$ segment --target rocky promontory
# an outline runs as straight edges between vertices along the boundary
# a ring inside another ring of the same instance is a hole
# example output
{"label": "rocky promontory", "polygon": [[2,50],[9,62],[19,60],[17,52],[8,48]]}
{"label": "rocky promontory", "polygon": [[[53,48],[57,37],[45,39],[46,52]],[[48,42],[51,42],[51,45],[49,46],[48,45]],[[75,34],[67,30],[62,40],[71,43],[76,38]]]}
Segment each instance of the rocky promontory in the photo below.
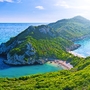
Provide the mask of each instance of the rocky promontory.
{"label": "rocky promontory", "polygon": [[42,25],[37,27],[32,26],[28,27],[25,31],[21,33],[17,36],[13,38],[11,38],[8,42],[4,43],[3,42],[0,46],[0,54],[2,55],[6,55],[6,60],[3,61],[7,64],[14,65],[29,65],[38,64],[42,64],[46,62],[47,61],[44,57],[40,58],[39,58],[37,54],[36,56],[36,51],[35,49],[30,42],[30,41],[27,40],[27,37],[29,40],[29,36],[31,36],[35,35],[35,38],[39,39],[39,35],[38,34],[42,33],[41,38],[45,38],[43,37],[47,38],[44,36],[43,35],[49,36],[47,37],[52,37],[53,35],[53,34],[50,30],[52,29],[44,25]]}
{"label": "rocky promontory", "polygon": [[25,30],[16,36],[11,38],[10,40],[5,43],[2,43],[0,46],[0,55],[6,56],[6,60],[3,61],[7,64],[14,65],[26,65],[39,64],[43,64],[49,60],[49,58],[56,58],[64,60],[66,60],[69,55],[70,54],[66,51],[72,51],[80,47],[82,45],[76,44],[74,44],[74,41],[79,40],[83,40],[81,39],[88,37],[90,33],[89,26],[90,28],[90,25],[86,23],[88,21],[85,18],[81,17],[76,17],[69,19],[65,19],[57,21],[57,22],[46,25],[34,26],[30,26]]}
{"label": "rocky promontory", "polygon": [[63,53],[61,52],[66,53],[64,50],[65,50],[67,46],[69,46],[73,44],[72,42],[56,36],[56,33],[57,32],[53,31],[53,29],[46,25],[43,25],[39,26],[31,26],[29,27],[24,31],[17,35],[17,36],[12,38],[8,41],[7,42],[0,45],[0,54],[5,55],[6,55],[6,60],[5,58],[4,63],[11,65],[28,65],[43,64],[47,62],[50,58],[58,58],[57,54],[56,54],[58,51],[58,49],[61,54]]}
{"label": "rocky promontory", "polygon": [[66,48],[66,51],[72,51],[79,48],[81,45],[79,44],[74,44],[72,45],[68,48]]}

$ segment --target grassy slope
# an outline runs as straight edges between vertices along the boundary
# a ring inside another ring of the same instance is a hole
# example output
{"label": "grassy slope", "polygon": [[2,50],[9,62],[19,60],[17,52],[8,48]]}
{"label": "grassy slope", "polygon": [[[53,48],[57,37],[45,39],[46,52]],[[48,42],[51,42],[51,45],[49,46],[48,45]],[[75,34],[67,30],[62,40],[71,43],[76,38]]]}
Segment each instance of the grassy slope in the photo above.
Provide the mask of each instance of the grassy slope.
{"label": "grassy slope", "polygon": [[54,23],[49,24],[48,26],[49,26],[54,29],[54,30],[58,32],[58,35],[68,39],[72,39],[80,37],[86,35],[90,34],[90,28],[89,30],[90,26],[90,21],[80,16],[76,16],[78,17],[75,17],[71,19],[63,19],[58,21]]}
{"label": "grassy slope", "polygon": [[[90,88],[90,71],[89,73],[90,69],[90,58],[86,58],[88,59],[83,60],[85,59],[81,59],[82,62],[78,63],[76,67],[70,70],[71,71],[66,70],[55,72],[54,72],[43,74],[36,75],[21,77],[17,79],[16,78],[10,79],[5,79],[7,78],[1,79],[0,80],[0,90],[89,90]],[[77,59],[79,59],[78,57]],[[81,70],[80,68],[81,66]]]}

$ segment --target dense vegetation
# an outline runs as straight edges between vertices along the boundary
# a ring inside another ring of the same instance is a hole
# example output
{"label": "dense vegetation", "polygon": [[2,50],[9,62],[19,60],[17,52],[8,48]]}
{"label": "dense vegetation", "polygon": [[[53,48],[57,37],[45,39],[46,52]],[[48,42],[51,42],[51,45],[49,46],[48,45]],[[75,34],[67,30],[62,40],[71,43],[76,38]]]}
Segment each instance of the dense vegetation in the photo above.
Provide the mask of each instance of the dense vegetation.
{"label": "dense vegetation", "polygon": [[[40,74],[28,76],[17,78],[11,78],[13,79],[5,78],[0,78],[0,90],[90,90],[90,57],[85,58],[80,58],[72,55],[67,52],[66,51],[66,47],[70,47],[74,43],[70,41],[73,39],[74,39],[90,34],[90,30],[89,29],[90,25],[90,21],[79,16],[71,19],[65,19],[58,21],[59,22],[49,24],[48,26],[46,25],[36,26],[38,27],[31,26],[17,36],[13,38],[10,39],[6,44],[6,46],[8,46],[14,42],[15,40],[19,42],[19,44],[16,44],[15,47],[8,51],[11,55],[14,55],[16,53],[19,55],[24,54],[25,50],[26,52],[26,47],[27,43],[33,44],[32,45],[36,53],[34,57],[33,55],[33,58],[58,58],[64,60],[66,60],[71,63],[74,67],[73,69],[69,70],[64,70],[56,72],[52,72],[43,74]],[[26,61],[28,57],[26,55],[25,59]]]}
{"label": "dense vegetation", "polygon": [[31,43],[35,50],[36,54],[34,57],[39,58],[43,57],[48,58],[58,58],[65,59],[71,54],[68,54],[65,50],[65,48],[71,46],[69,45],[74,44],[72,42],[62,39],[64,38],[57,37],[59,38],[49,39],[43,39],[45,40],[41,39],[37,40],[33,38],[30,36],[28,36],[25,40],[25,41],[18,45],[10,51],[11,55],[12,55],[16,53],[19,55],[20,54],[24,54],[25,52],[25,48],[27,43]]}
{"label": "dense vegetation", "polygon": [[[73,45],[73,41],[72,43],[70,40],[62,38],[63,37],[56,36],[56,32],[48,26],[44,25],[40,25],[42,26],[36,26],[38,27],[32,26],[28,27],[27,29],[15,37],[12,38],[7,42],[5,44],[7,47],[16,41],[16,44],[12,49],[8,50],[9,54],[12,56],[16,55],[15,54],[19,55],[23,55],[25,56],[24,60],[27,61],[30,59],[32,60],[35,59],[46,59],[44,58],[52,59],[56,59],[54,58],[60,59],[67,60],[70,54],[66,52],[66,48],[71,47],[69,46]],[[32,52],[35,52],[35,55],[33,55],[29,56],[24,53],[27,51],[27,44],[30,44],[33,48]]]}
{"label": "dense vegetation", "polygon": [[28,76],[17,78],[10,79],[6,78],[0,78],[0,90],[90,90],[90,71],[89,73],[90,69],[90,58],[82,59],[77,57],[76,59],[80,62],[76,64],[76,67],[75,67],[69,71],[67,70],[63,70],[61,71],[48,73],[44,74],[40,74],[36,75]]}
{"label": "dense vegetation", "polygon": [[90,34],[90,21],[80,16],[76,16],[76,17],[69,19],[63,19],[58,21],[54,23],[49,24],[48,26],[49,26],[54,29],[57,33],[57,35],[63,37],[63,38],[72,39],[70,40],[76,39],[83,36],[88,35]]}

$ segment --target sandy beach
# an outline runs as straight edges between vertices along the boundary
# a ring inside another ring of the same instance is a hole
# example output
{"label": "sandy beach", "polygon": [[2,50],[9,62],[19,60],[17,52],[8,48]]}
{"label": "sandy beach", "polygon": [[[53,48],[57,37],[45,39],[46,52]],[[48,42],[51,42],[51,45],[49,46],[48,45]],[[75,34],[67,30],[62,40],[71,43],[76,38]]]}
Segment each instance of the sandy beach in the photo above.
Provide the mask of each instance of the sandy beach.
{"label": "sandy beach", "polygon": [[67,51],[70,53],[74,55],[75,56],[76,56],[80,57],[85,58],[83,55],[76,53],[72,51]]}
{"label": "sandy beach", "polygon": [[66,61],[59,60],[55,60],[53,61],[48,61],[48,63],[53,64],[53,65],[62,67],[64,69],[69,70],[74,67],[69,63],[66,63]]}

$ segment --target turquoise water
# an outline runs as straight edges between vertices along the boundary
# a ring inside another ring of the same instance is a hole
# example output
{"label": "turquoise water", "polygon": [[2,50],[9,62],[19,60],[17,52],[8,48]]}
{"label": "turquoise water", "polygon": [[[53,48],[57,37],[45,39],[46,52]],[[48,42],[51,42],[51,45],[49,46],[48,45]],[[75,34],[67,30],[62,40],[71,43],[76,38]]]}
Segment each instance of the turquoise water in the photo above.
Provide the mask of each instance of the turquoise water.
{"label": "turquoise water", "polygon": [[74,52],[83,56],[86,57],[90,56],[90,38],[86,38],[86,39],[75,42],[76,43],[81,45],[82,46],[77,49],[72,52]]}
{"label": "turquoise water", "polygon": [[43,65],[27,66],[17,67],[13,67],[5,66],[7,68],[2,68],[0,71],[0,77],[9,77],[10,78],[23,76],[35,74],[39,74],[49,72],[53,71],[51,72],[62,70],[63,68],[55,66],[49,64],[45,64]]}
{"label": "turquoise water", "polygon": [[[10,78],[24,76],[29,75],[43,73],[56,71],[64,69],[61,67],[54,66],[50,64],[39,65],[31,66],[16,67],[12,67],[7,65],[3,63],[3,59],[5,58],[0,57],[0,77],[9,77]],[[32,23],[34,24],[30,23],[0,23],[0,44],[5,42],[9,40],[10,38],[15,36],[27,28],[28,26],[33,25],[40,25],[40,22],[39,24],[37,23]]]}

